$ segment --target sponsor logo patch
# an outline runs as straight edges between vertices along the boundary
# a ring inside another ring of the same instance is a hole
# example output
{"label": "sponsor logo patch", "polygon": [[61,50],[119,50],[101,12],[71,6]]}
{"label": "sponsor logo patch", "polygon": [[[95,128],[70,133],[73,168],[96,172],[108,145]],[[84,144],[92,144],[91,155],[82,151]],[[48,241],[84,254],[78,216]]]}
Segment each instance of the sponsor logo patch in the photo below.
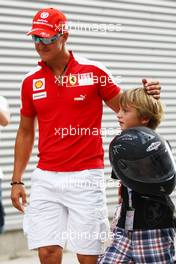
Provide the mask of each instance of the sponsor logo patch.
{"label": "sponsor logo patch", "polygon": [[70,75],[69,78],[69,84],[72,85],[70,86],[79,85],[78,82],[78,76],[74,75]]}
{"label": "sponsor logo patch", "polygon": [[86,95],[80,95],[79,97],[75,97],[74,100],[75,101],[84,101],[86,99]]}
{"label": "sponsor logo patch", "polygon": [[66,84],[67,88],[68,87],[82,86],[93,85],[94,83],[93,74],[91,71],[90,73],[76,74],[70,74],[70,75]]}
{"label": "sponsor logo patch", "polygon": [[162,142],[158,141],[153,143],[145,150],[148,152],[152,151],[153,150],[157,150],[161,144],[161,143]]}
{"label": "sponsor logo patch", "polygon": [[45,88],[45,78],[40,78],[42,79],[34,79],[33,82],[33,91],[38,91],[46,89]]}
{"label": "sponsor logo patch", "polygon": [[40,16],[42,19],[46,19],[49,15],[49,13],[47,12],[42,12]]}
{"label": "sponsor logo patch", "polygon": [[42,98],[46,98],[47,96],[47,92],[46,91],[44,92],[34,93],[33,96],[33,100],[37,100]]}

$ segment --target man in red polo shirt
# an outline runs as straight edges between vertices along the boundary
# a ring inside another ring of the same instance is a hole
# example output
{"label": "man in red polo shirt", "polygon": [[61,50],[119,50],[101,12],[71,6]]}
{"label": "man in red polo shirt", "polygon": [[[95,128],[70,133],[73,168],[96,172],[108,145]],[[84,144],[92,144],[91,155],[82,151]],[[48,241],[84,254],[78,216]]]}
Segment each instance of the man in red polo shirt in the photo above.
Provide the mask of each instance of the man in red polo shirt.
{"label": "man in red polo shirt", "polygon": [[[12,192],[11,196],[13,205],[23,213],[26,202],[26,195],[24,185],[22,181],[22,176],[27,164],[33,147],[35,126],[35,119],[38,119],[39,137],[38,145],[39,153],[39,161],[36,169],[32,175],[32,182],[29,206],[25,209],[24,222],[24,231],[27,235],[29,248],[38,250],[40,260],[42,264],[57,264],[62,262],[62,251],[66,242],[68,248],[77,254],[78,259],[81,264],[95,264],[99,254],[103,252],[103,246],[108,230],[108,223],[105,194],[105,187],[103,183],[103,151],[101,134],[102,100],[114,111],[118,111],[118,101],[120,90],[105,67],[99,63],[90,61],[76,56],[66,48],[68,35],[65,15],[56,9],[49,8],[41,10],[34,16],[32,30],[27,34],[32,35],[36,50],[41,58],[38,66],[23,79],[21,97],[22,103],[20,124],[16,139],[14,171],[12,181]],[[160,97],[160,87],[158,82],[145,83],[145,88],[156,97]]]}

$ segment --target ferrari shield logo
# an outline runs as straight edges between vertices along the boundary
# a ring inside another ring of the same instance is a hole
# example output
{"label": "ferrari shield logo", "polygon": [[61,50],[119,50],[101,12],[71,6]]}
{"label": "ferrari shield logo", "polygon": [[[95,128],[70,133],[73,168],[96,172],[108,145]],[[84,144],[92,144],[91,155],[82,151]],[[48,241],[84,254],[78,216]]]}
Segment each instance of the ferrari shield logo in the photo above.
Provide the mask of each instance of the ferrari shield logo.
{"label": "ferrari shield logo", "polygon": [[69,82],[71,86],[72,84],[72,86],[76,84],[77,80],[77,76],[73,75],[70,75],[69,78]]}

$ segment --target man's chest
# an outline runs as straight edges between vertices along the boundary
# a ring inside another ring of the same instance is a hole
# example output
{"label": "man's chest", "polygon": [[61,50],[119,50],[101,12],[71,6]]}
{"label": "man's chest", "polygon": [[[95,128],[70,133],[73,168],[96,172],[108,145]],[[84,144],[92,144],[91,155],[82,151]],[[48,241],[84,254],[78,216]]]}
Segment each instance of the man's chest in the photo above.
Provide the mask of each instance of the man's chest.
{"label": "man's chest", "polygon": [[86,73],[82,74],[71,74],[63,76],[61,80],[57,80],[56,76],[49,76],[38,78],[33,78],[32,89],[32,100],[37,113],[40,115],[47,115],[52,113],[61,112],[78,113],[82,111],[88,111],[92,108],[98,107],[102,102],[102,101],[99,95],[98,89],[98,85],[94,82],[92,77],[91,79],[91,73]]}

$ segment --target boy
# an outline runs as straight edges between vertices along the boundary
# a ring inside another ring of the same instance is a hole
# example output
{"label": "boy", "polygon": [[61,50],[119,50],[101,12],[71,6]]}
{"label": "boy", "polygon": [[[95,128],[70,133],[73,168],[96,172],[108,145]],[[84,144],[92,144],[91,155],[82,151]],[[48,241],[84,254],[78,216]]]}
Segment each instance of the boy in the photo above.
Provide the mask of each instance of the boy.
{"label": "boy", "polygon": [[[114,235],[112,244],[106,251],[104,255],[99,260],[99,264],[137,263],[140,264],[170,264],[174,263],[173,257],[174,255],[174,216],[173,217],[174,206],[170,198],[167,194],[160,194],[161,190],[165,191],[164,187],[160,184],[156,185],[151,184],[153,179],[157,181],[156,172],[164,165],[163,160],[166,160],[165,169],[167,173],[171,173],[170,179],[172,182],[167,182],[166,188],[170,194],[175,185],[175,168],[171,160],[167,160],[162,156],[162,163],[158,163],[157,159],[153,160],[143,158],[151,153],[143,152],[140,150],[149,142],[148,150],[153,151],[159,151],[162,144],[158,135],[153,131],[159,124],[163,115],[163,108],[161,102],[147,95],[143,87],[126,91],[120,96],[120,109],[117,116],[121,128],[123,132],[117,138],[115,145],[111,141],[110,150],[110,159],[112,165],[117,164],[121,161],[122,171],[128,170],[129,180],[122,180],[124,175],[118,176],[122,179],[121,196],[122,200],[120,216],[117,225],[113,231]],[[130,166],[137,167],[136,179],[138,177],[137,183],[141,183],[139,187],[133,183],[130,173]],[[123,162],[122,153],[128,156],[129,161],[128,166]],[[150,183],[148,185],[140,182],[145,176],[149,178]],[[141,155],[141,159],[137,160],[137,166],[133,161],[136,155]],[[119,171],[115,170],[113,165],[113,177],[119,175]],[[164,180],[165,174],[160,176],[160,172],[158,178],[162,182],[162,177]],[[144,167],[147,163],[141,163],[146,159],[149,165]],[[157,140],[151,144],[153,138],[157,137]],[[137,143],[139,134],[141,142]],[[112,155],[112,147],[116,151]],[[168,154],[165,150],[162,155]],[[157,156],[152,154],[152,158]],[[164,148],[167,146],[163,143]],[[170,165],[167,170],[168,163]]]}

